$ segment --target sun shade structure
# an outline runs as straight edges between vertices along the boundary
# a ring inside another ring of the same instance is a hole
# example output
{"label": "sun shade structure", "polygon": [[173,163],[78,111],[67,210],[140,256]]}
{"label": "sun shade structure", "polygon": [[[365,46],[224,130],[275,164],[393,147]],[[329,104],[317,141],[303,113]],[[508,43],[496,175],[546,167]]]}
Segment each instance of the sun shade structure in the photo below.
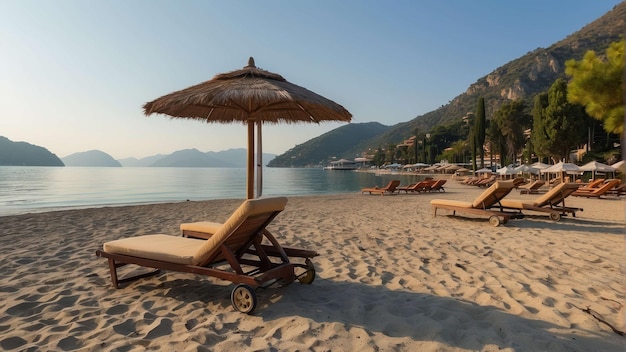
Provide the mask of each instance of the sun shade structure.
{"label": "sun shade structure", "polygon": [[248,126],[247,195],[248,200],[254,198],[254,156],[255,126],[258,137],[257,160],[257,197],[262,193],[261,127],[263,123],[275,124],[282,123],[318,123],[324,121],[336,121],[351,122],[352,114],[339,104],[302,87],[286,81],[281,75],[260,69],[255,66],[254,59],[250,57],[248,65],[239,70],[217,75],[210,80],[166,95],[147,103],[143,107],[146,116],[153,114],[164,114],[174,118],[187,118],[212,123],[241,123]]}

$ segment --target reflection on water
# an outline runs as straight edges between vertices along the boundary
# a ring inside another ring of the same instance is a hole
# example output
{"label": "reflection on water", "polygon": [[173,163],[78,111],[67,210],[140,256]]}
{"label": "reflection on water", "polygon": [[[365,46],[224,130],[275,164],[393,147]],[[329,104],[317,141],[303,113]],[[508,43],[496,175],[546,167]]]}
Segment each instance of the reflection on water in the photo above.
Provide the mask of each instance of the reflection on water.
{"label": "reflection on water", "polygon": [[[230,199],[244,199],[246,195],[246,170],[238,168],[164,168],[60,167],[11,167],[1,166],[0,171],[0,216],[65,208],[148,203],[191,200]],[[403,185],[418,181],[418,175],[380,174],[365,172],[326,170],[319,168],[264,168],[263,179],[263,196],[328,194],[358,192],[362,187],[385,186],[390,179],[400,179]]]}

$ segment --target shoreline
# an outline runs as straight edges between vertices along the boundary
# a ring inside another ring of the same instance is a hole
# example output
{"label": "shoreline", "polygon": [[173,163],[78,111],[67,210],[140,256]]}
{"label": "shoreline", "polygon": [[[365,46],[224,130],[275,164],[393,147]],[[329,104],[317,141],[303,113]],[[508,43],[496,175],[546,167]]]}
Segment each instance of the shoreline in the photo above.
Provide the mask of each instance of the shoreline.
{"label": "shoreline", "polygon": [[[435,197],[469,201],[485,189],[448,182],[445,193],[383,196],[354,193],[288,197],[287,207],[268,227],[282,245],[316,250],[321,255],[313,259],[318,275],[312,285],[295,284],[258,291],[259,307],[251,317],[234,311],[230,305],[231,283],[190,274],[166,272],[116,290],[111,287],[107,263],[93,254],[105,241],[150,233],[178,234],[179,223],[194,221],[224,221],[243,200],[229,199],[68,210],[1,217],[2,229],[0,244],[5,254],[0,260],[0,308],[7,313],[0,320],[0,348],[8,350],[204,350],[277,350],[348,351],[352,350],[451,351],[620,350],[625,340],[584,310],[589,309],[619,330],[624,331],[624,252],[624,199],[572,198],[569,205],[585,208],[575,218],[567,217],[557,223],[537,214],[493,228],[485,219],[456,217],[445,214],[432,217],[429,201]],[[513,193],[509,197],[530,200],[536,196]]]}

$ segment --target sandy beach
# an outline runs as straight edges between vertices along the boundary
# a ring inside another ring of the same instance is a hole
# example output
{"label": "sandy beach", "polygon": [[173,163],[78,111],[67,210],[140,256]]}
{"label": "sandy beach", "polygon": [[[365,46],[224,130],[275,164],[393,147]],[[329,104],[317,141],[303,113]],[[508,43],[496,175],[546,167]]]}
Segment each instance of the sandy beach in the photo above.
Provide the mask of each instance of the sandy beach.
{"label": "sandy beach", "polygon": [[[230,304],[231,283],[185,273],[168,272],[135,282],[117,290],[111,286],[107,261],[94,255],[105,241],[150,233],[179,234],[179,223],[197,221],[224,221],[242,200],[225,200],[74,210],[0,217],[0,350],[15,351],[362,351],[625,351],[626,338],[615,332],[625,331],[625,199],[567,198],[568,205],[585,209],[556,223],[543,214],[510,221],[505,225],[493,228],[485,218],[452,217],[444,210],[433,218],[429,203],[434,197],[471,201],[484,189],[448,182],[445,193],[416,194],[388,196],[349,194],[299,197],[290,197],[286,208],[269,227],[282,244],[315,250],[321,254],[313,259],[318,274],[312,286],[295,283],[285,287],[259,290],[259,306],[252,316],[236,312]],[[513,191],[508,198],[529,200],[538,197]]]}

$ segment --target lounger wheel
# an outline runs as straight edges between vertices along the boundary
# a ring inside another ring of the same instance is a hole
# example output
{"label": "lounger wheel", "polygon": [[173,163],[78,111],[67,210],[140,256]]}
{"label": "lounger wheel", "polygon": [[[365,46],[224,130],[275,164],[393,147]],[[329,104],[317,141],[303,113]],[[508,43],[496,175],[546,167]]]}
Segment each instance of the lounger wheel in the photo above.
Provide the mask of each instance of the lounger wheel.
{"label": "lounger wheel", "polygon": [[489,223],[494,226],[496,227],[500,225],[500,220],[498,216],[494,215],[493,215],[489,217]]}
{"label": "lounger wheel", "polygon": [[549,218],[554,221],[559,221],[561,217],[561,215],[557,212],[552,212],[549,214]]}
{"label": "lounger wheel", "polygon": [[309,284],[313,283],[314,279],[315,279],[316,273],[314,266],[311,260],[307,258],[305,262],[306,264],[306,271],[303,273],[298,275],[297,278],[300,283],[305,284]]}
{"label": "lounger wheel", "polygon": [[248,314],[252,314],[256,308],[257,304],[257,299],[256,294],[253,288],[246,284],[238,284],[233,290],[231,294],[231,302],[234,308],[240,312]]}

